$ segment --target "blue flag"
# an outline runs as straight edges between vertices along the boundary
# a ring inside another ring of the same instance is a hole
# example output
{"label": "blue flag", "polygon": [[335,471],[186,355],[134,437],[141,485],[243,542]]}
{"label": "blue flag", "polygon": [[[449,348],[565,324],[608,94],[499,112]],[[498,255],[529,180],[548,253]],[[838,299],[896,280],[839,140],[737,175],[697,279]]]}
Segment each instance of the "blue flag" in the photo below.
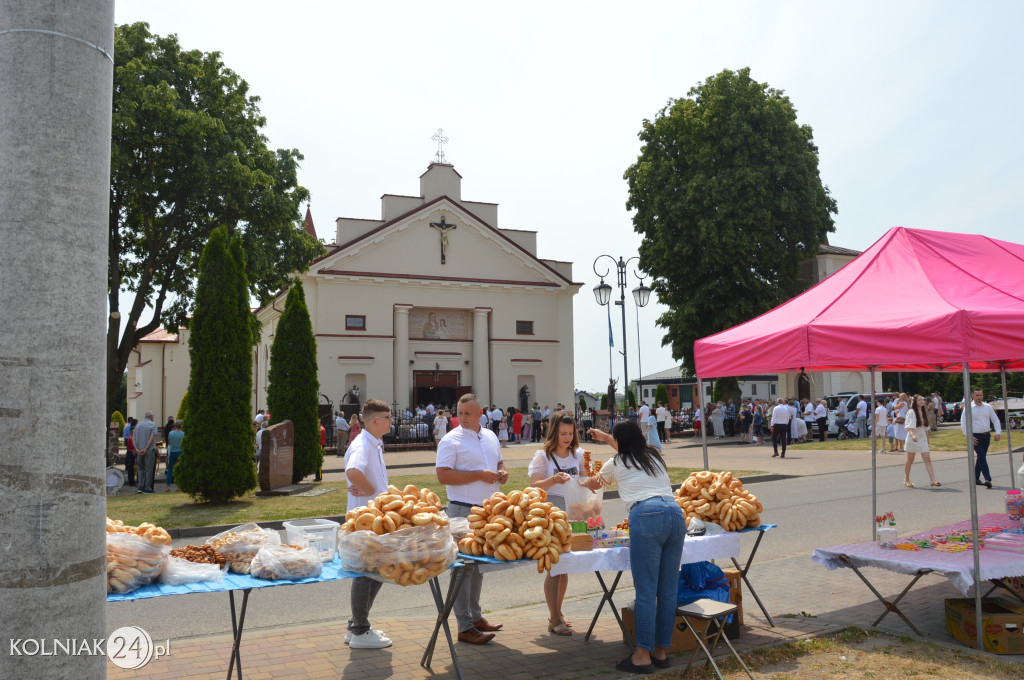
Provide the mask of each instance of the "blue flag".
{"label": "blue flag", "polygon": [[614,348],[614,339],[611,320],[610,317],[610,305],[608,308],[608,319],[609,341],[609,346]]}

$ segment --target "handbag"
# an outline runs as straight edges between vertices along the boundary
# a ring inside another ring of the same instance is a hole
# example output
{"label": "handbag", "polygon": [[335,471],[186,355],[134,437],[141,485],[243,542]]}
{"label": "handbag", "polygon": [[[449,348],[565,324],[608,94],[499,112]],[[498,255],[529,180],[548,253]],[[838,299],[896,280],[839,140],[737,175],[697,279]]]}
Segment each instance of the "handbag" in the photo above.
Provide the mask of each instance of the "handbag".
{"label": "handbag", "polygon": [[901,424],[901,425],[905,423],[905,417],[896,417],[894,421],[897,424]]}

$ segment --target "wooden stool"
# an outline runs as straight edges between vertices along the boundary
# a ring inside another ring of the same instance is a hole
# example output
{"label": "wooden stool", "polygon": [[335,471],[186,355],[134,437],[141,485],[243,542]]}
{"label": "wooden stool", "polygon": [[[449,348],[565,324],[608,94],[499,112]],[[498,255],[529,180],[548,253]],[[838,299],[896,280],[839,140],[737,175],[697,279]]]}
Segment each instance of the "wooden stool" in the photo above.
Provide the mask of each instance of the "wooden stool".
{"label": "wooden stool", "polygon": [[[744,663],[727,637],[723,635],[727,616],[736,614],[738,609],[737,605],[704,598],[677,608],[677,616],[681,616],[694,635],[698,645],[683,672],[684,676],[702,650],[707,659],[705,669],[709,665],[713,667],[718,679],[723,680],[723,676],[713,658],[713,653],[720,640],[724,640],[734,657],[752,680],[756,680],[750,670]],[[705,622],[701,630],[697,630],[691,619],[699,619]],[[716,624],[716,630],[711,633],[709,624],[713,620]]]}

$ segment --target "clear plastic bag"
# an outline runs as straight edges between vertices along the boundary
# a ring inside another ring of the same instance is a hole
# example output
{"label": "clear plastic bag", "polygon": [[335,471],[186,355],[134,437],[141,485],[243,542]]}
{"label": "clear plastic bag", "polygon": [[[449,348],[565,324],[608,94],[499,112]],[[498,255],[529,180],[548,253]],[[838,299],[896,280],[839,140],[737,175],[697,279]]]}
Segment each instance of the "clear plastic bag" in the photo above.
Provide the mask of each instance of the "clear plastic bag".
{"label": "clear plastic bag", "polygon": [[603,502],[603,487],[595,492],[581,485],[580,480],[573,480],[564,484],[566,507],[569,522],[586,522],[589,530],[601,529],[605,526],[602,516]]}
{"label": "clear plastic bag", "polygon": [[371,531],[341,532],[339,540],[339,555],[344,569],[363,573],[373,578],[402,586],[422,584],[446,570],[455,559],[458,549],[448,525],[441,526],[433,522],[425,525],[407,527],[391,533],[378,535]]}
{"label": "clear plastic bag", "polygon": [[170,550],[169,546],[157,543],[131,532],[111,532],[106,534],[106,545],[107,559],[106,564],[107,592],[127,593],[152,582],[159,576],[166,564]]}
{"label": "clear plastic bag", "polygon": [[457,542],[471,533],[468,519],[465,517],[450,518],[449,527],[453,540]]}
{"label": "clear plastic bag", "polygon": [[226,558],[229,570],[235,573],[246,574],[250,573],[252,560],[261,548],[267,546],[281,546],[281,538],[277,531],[269,529],[264,529],[253,523],[247,523],[218,534],[205,541]]}
{"label": "clear plastic bag", "polygon": [[296,549],[288,545],[278,545],[261,547],[251,561],[251,575],[255,578],[270,580],[300,580],[306,578],[319,576],[322,569],[322,564],[319,552],[315,547],[308,547],[301,549]]}
{"label": "clear plastic bag", "polygon": [[224,579],[227,570],[216,564],[192,562],[183,558],[169,556],[160,577],[161,582],[170,585],[178,585],[203,581],[218,582]]}

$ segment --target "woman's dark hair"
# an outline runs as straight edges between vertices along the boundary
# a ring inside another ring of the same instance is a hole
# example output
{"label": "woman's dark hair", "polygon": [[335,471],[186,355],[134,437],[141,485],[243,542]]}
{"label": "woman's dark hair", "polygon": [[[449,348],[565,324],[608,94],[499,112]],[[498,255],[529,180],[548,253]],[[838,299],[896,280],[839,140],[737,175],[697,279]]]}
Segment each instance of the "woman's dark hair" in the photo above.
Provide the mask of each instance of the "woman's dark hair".
{"label": "woman's dark hair", "polygon": [[919,407],[918,402],[918,398],[924,398],[920,395],[916,394],[911,399],[911,407],[915,414],[917,422],[917,427],[930,427],[930,422],[926,408]]}
{"label": "woman's dark hair", "polygon": [[662,471],[667,471],[667,466],[659,451],[648,444],[637,423],[631,420],[624,420],[617,423],[613,428],[611,433],[617,444],[618,450],[617,456],[622,460],[624,466],[643,470],[648,476],[653,476]]}

